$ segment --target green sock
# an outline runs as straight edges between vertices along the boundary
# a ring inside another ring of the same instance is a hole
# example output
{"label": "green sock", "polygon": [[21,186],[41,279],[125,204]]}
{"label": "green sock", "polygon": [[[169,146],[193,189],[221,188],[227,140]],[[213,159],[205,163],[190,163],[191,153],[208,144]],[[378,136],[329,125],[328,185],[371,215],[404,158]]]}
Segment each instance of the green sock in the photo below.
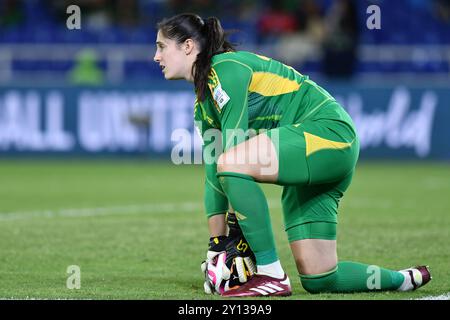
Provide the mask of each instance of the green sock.
{"label": "green sock", "polygon": [[396,290],[400,287],[404,280],[404,276],[399,272],[386,269],[373,265],[368,265],[360,263],[344,261],[346,262],[339,262],[335,269],[323,274],[317,275],[300,275],[301,282],[305,290],[311,293],[320,293],[324,292],[337,293],[380,291]]}
{"label": "green sock", "polygon": [[236,217],[244,235],[255,255],[258,266],[272,263],[278,260],[271,224],[267,202],[263,192],[259,186],[252,177],[242,174],[230,172],[222,172],[217,174],[219,180],[228,199],[236,213]]}

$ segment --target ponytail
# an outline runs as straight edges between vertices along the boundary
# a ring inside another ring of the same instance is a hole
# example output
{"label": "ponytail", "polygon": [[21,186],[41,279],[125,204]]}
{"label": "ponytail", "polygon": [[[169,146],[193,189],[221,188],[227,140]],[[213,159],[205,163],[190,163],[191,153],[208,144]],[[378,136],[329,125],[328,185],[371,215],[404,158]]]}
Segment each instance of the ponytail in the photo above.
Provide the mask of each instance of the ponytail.
{"label": "ponytail", "polygon": [[195,92],[199,101],[204,101],[208,88],[208,79],[211,69],[211,62],[214,55],[230,51],[235,51],[234,45],[227,40],[228,33],[223,30],[219,20],[215,17],[210,17],[204,20],[197,15],[193,14],[181,14],[158,23],[157,28],[162,32],[164,36],[177,41],[177,43],[182,43],[188,39],[194,39],[200,46],[200,51],[192,67],[192,73],[194,80]]}
{"label": "ponytail", "polygon": [[229,51],[235,51],[234,46],[226,39],[227,35],[224,31],[218,19],[214,17],[210,17],[205,20],[203,28],[203,33],[205,37],[205,44],[193,65],[194,84],[195,86],[197,97],[200,101],[204,101],[208,88],[208,78],[211,68],[211,62],[214,55]]}

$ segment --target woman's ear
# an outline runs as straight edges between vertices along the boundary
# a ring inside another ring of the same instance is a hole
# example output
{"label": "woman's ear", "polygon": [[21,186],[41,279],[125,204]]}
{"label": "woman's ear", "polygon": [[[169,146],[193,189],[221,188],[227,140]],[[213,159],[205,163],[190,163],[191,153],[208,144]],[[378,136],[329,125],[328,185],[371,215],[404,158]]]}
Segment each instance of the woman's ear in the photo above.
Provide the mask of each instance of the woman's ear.
{"label": "woman's ear", "polygon": [[188,55],[192,53],[194,49],[195,45],[195,42],[191,39],[186,39],[184,43],[184,50],[186,55]]}

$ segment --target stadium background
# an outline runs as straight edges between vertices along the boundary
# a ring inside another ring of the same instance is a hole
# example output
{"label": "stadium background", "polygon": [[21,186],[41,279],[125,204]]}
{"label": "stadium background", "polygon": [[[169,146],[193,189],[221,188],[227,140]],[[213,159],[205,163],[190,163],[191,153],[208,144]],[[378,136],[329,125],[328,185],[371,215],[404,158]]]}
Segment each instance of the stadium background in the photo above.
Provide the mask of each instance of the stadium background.
{"label": "stadium background", "polygon": [[[81,1],[33,0],[0,0],[0,192],[0,298],[176,298],[203,298],[199,263],[203,257],[208,237],[202,206],[202,166],[194,163],[201,147],[192,122],[194,94],[190,83],[165,81],[157,64],[153,62],[156,21],[180,12],[195,12],[204,17],[213,15],[220,18],[225,29],[238,29],[231,38],[243,50],[249,50],[278,59],[292,66],[324,87],[337,98],[353,117],[361,139],[361,159],[354,182],[342,204],[339,236],[341,257],[400,268],[419,263],[430,263],[438,275],[428,287],[411,294],[320,295],[326,299],[345,298],[397,299],[426,296],[449,296],[450,166],[450,2],[445,0],[354,1],[310,0],[263,1],[87,0]],[[313,299],[299,285],[282,226],[278,187],[263,186],[271,204],[271,211],[281,257],[295,285],[294,299]],[[65,10],[74,3],[81,8],[81,29],[69,30],[66,23],[71,14]],[[68,289],[69,265],[81,266],[81,289]],[[380,7],[381,29],[368,28],[373,11],[367,10],[372,4]],[[179,148],[192,152],[179,158]],[[181,159],[188,163],[175,165]]]}

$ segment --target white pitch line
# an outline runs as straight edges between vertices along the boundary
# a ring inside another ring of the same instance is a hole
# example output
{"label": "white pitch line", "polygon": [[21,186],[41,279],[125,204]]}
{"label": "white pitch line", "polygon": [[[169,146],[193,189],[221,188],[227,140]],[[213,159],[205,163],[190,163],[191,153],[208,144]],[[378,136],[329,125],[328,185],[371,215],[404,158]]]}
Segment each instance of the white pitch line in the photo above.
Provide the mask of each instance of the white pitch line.
{"label": "white pitch line", "polygon": [[[203,204],[199,202],[183,202],[181,203],[153,203],[138,205],[126,205],[106,207],[80,208],[68,208],[52,210],[45,210],[14,212],[0,212],[0,222],[8,221],[32,219],[33,218],[75,217],[84,217],[103,216],[121,214],[131,214],[147,212],[148,213],[155,212],[162,213],[180,211],[191,212],[204,210]],[[280,207],[280,200],[269,200],[269,206],[273,209]]]}
{"label": "white pitch line", "polygon": [[450,300],[450,292],[447,292],[447,293],[437,296],[427,296],[415,299],[416,300]]}
{"label": "white pitch line", "polygon": [[105,207],[83,208],[69,208],[53,210],[26,211],[22,212],[0,212],[0,221],[22,220],[26,219],[37,218],[69,217],[83,217],[100,216],[120,214],[126,213],[129,214],[147,212],[172,212],[178,210],[191,212],[202,208],[200,203],[186,202],[178,204],[170,203],[153,204],[131,205]]}

